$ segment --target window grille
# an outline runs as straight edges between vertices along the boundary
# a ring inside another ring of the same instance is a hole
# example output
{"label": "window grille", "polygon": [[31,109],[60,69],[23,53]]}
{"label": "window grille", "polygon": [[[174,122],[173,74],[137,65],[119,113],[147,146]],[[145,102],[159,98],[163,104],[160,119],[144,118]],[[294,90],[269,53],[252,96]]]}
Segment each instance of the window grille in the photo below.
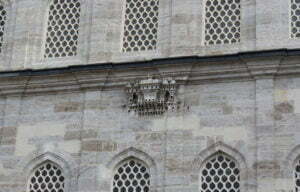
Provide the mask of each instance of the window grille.
{"label": "window grille", "polygon": [[64,192],[65,179],[63,173],[63,172],[58,166],[51,162],[46,162],[35,169],[29,178],[28,185],[28,192]]}
{"label": "window grille", "polygon": [[295,184],[295,192],[300,192],[300,160],[297,160],[297,162],[295,166],[294,172]]}
{"label": "window grille", "polygon": [[126,0],[125,16],[124,21],[123,47],[123,52],[140,51],[151,50],[155,50],[157,46],[158,30],[159,1],[160,0]]}
{"label": "window grille", "polygon": [[229,44],[240,42],[240,38],[241,34],[240,30],[241,20],[241,9],[240,0],[206,0],[205,3],[205,40],[204,38],[205,45]]}
{"label": "window grille", "polygon": [[225,154],[219,153],[211,158],[206,162],[201,170],[200,178],[201,180],[201,184],[200,191],[203,192],[239,192],[240,190],[240,172],[236,162]]}
{"label": "window grille", "polygon": [[290,34],[291,38],[299,38],[300,36],[300,0],[291,0],[290,18],[290,22],[291,28]]}
{"label": "window grille", "polygon": [[150,174],[148,169],[146,165],[145,166],[142,162],[132,159],[121,164],[117,169],[115,174],[113,178],[113,192],[149,192],[150,184]]}
{"label": "window grille", "polygon": [[0,3],[0,54],[2,51],[3,43],[4,39],[4,35],[5,25],[7,17],[7,13],[4,5]]}
{"label": "window grille", "polygon": [[73,56],[77,55],[79,28],[80,15],[81,7],[80,0],[52,0],[50,4],[49,14],[48,19],[48,24],[47,31],[44,57],[47,58],[58,57]]}

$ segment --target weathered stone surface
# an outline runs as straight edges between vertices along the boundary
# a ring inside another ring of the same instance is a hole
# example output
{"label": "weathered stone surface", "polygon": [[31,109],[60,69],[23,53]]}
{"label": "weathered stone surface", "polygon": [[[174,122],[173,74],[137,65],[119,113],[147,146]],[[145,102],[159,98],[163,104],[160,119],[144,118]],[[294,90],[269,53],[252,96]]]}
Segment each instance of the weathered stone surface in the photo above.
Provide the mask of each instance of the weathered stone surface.
{"label": "weathered stone surface", "polygon": [[[15,1],[0,1],[12,3],[8,10],[8,24],[5,30],[5,40],[0,59],[0,192],[27,192],[28,177],[36,167],[45,161],[53,161],[65,170],[66,180],[71,182],[67,192],[112,192],[112,180],[114,171],[121,162],[130,158],[135,158],[147,165],[151,172],[151,192],[199,192],[201,185],[200,171],[206,161],[218,152],[226,154],[236,161],[240,170],[241,192],[291,192],[295,189],[294,170],[300,154],[300,88],[299,51],[290,51],[300,46],[300,40],[289,38],[289,0],[241,0],[241,43],[213,46],[204,46],[204,0],[160,0],[159,15],[159,32],[157,50],[152,51],[125,53],[121,51],[123,27],[124,1],[102,0],[82,0],[78,53],[76,57],[44,59],[45,28],[47,23],[45,19],[48,12],[48,1],[29,0]],[[135,116],[127,112],[125,86],[128,82],[144,80],[153,75],[158,78],[173,78],[178,84],[177,104],[181,108],[174,113],[168,112],[155,118]],[[31,69],[63,68],[63,69],[36,71]],[[259,51],[283,48],[280,52]],[[194,56],[187,59],[173,59],[181,56]],[[10,73],[4,71],[27,70],[22,72]],[[80,67],[69,67],[91,65],[84,69]],[[239,52],[250,52],[230,56]],[[135,61],[148,61],[141,64]]]}
{"label": "weathered stone surface", "polygon": [[82,141],[82,150],[85,151],[105,152],[112,152],[117,150],[117,143],[110,141],[106,141],[92,140]]}
{"label": "weathered stone surface", "polygon": [[78,112],[80,111],[82,106],[81,103],[72,102],[69,102],[65,103],[61,103],[54,106],[54,111],[57,112]]}
{"label": "weathered stone surface", "polygon": [[275,112],[284,113],[293,113],[294,111],[293,105],[291,103],[285,102],[286,103],[282,103],[275,105]]}
{"label": "weathered stone surface", "polygon": [[16,135],[17,127],[13,127],[7,126],[9,127],[4,127],[0,128],[1,135],[4,137],[15,137]]}
{"label": "weathered stone surface", "polygon": [[78,140],[82,139],[97,138],[97,131],[93,130],[81,130],[77,131],[67,131],[64,136],[64,139],[67,140]]}

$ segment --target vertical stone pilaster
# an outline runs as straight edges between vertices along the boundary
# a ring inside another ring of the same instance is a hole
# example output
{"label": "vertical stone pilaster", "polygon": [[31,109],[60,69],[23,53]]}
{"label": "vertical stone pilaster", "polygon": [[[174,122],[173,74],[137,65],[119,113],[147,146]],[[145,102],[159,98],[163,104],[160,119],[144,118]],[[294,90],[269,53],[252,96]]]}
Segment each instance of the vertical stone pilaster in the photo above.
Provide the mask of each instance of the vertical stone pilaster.
{"label": "vertical stone pilaster", "polygon": [[257,160],[254,166],[256,170],[257,178],[257,192],[264,191],[267,189],[270,191],[274,191],[274,174],[277,168],[276,163],[274,160],[273,146],[274,128],[274,120],[273,116],[274,106],[274,79],[272,77],[265,79],[257,79],[256,82],[256,117],[256,122],[257,152]]}
{"label": "vertical stone pilaster", "polygon": [[[19,118],[20,116],[22,99],[21,96],[11,96],[13,97],[6,98],[6,100],[5,104],[3,103],[4,110],[3,111],[2,125],[0,131],[1,129],[0,136],[1,134],[0,147],[8,147],[8,145],[10,149],[7,154],[11,154],[12,155],[14,151],[17,134],[17,130],[18,124],[20,120]],[[7,150],[3,150],[3,152],[5,151]]]}
{"label": "vertical stone pilaster", "polygon": [[[3,101],[0,101],[0,108],[1,106],[0,115],[1,115],[0,120],[0,175],[2,182],[0,182],[0,191],[2,189],[6,191],[20,191],[22,183],[18,182],[20,177],[21,176],[15,174],[14,170],[18,161],[18,159],[15,155],[16,146],[17,138],[18,125],[20,122],[20,116],[22,100],[22,96],[18,95],[19,96],[12,96],[3,98]],[[15,180],[17,182],[11,182]]]}
{"label": "vertical stone pilaster", "polygon": [[257,79],[256,82],[256,112],[257,110],[256,117],[256,125],[259,133],[257,134],[270,134],[273,128],[274,123],[274,119],[272,114],[274,109],[274,98],[273,100],[274,94],[274,80],[270,78],[268,79]]}

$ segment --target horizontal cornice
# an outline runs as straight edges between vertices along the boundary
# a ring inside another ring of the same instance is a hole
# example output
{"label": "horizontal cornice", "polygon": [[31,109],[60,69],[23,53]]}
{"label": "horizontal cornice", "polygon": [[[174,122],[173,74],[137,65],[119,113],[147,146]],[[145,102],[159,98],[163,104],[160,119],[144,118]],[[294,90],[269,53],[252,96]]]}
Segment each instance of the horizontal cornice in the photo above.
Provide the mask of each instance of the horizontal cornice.
{"label": "horizontal cornice", "polygon": [[272,78],[283,75],[300,75],[300,49],[294,49],[292,50],[284,49],[274,50],[250,52],[246,52],[229,55],[200,57],[197,56],[159,59],[141,62],[119,63],[112,63],[94,64],[79,66],[71,66],[63,68],[48,69],[42,70],[29,70],[0,72],[0,94],[4,95],[26,93],[39,93],[53,91],[64,91],[71,90],[73,91],[92,88],[121,88],[129,82],[138,79],[148,78],[148,76],[163,77],[171,77],[177,80],[181,84],[196,84],[209,81],[218,81],[233,80],[237,81],[244,80],[253,80],[259,78]]}

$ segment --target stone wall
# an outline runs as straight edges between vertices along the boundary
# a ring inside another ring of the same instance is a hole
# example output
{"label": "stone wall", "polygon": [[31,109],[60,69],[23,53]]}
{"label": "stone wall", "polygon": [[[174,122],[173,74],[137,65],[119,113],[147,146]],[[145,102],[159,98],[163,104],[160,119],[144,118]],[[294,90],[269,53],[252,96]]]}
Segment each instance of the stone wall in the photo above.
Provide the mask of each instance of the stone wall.
{"label": "stone wall", "polygon": [[289,0],[278,0],[275,2],[272,0],[241,0],[241,7],[242,12],[241,23],[241,42],[233,45],[203,46],[203,34],[204,26],[203,22],[204,4],[203,0],[161,0],[159,10],[159,30],[158,49],[155,51],[124,53],[121,52],[121,44],[123,25],[122,17],[123,1],[99,0],[82,0],[82,10],[80,24],[79,45],[78,56],[74,57],[68,57],[57,59],[43,59],[46,24],[47,24],[47,9],[48,1],[28,0],[7,0],[8,8],[8,20],[6,29],[4,50],[1,54],[0,70],[10,71],[11,70],[34,69],[48,68],[111,62],[113,63],[152,60],[152,59],[194,55],[201,56],[231,54],[239,52],[286,48],[292,49],[299,47],[299,39],[289,39]]}
{"label": "stone wall", "polygon": [[[299,123],[300,103],[299,52],[289,50],[299,48],[299,39],[289,39],[289,0],[242,0],[241,42],[233,45],[215,46],[203,46],[203,18],[204,2],[200,0],[160,0],[158,50],[151,52],[121,53],[123,1],[105,0],[81,0],[82,6],[78,56],[55,59],[43,59],[48,0],[5,0],[8,12],[3,51],[0,56],[0,192],[27,192],[28,177],[37,166],[46,161],[55,162],[63,169],[66,177],[66,191],[91,192],[112,192],[112,175],[121,161],[134,157],[147,164],[151,174],[151,191],[160,192],[200,192],[200,171],[204,162],[217,152],[221,152],[233,158],[237,163],[240,169],[241,192],[267,191],[290,192],[295,188],[294,174],[295,162],[300,156]],[[150,75],[159,78],[174,78],[178,84],[177,97],[181,107],[175,112],[169,112],[157,117],[140,117],[132,113],[128,113],[127,106],[126,84],[136,80],[147,79]],[[270,49],[287,49],[282,51],[259,52]],[[26,69],[44,69],[36,71],[26,71]],[[258,51],[254,53],[244,53],[250,51]],[[82,66],[66,68],[75,65]],[[11,73],[4,71],[17,71]]]}
{"label": "stone wall", "polygon": [[[293,176],[294,164],[300,153],[298,134],[300,81],[296,66],[298,62],[299,56],[280,57],[273,55],[269,57],[250,57],[246,62],[248,67],[247,71],[241,70],[245,63],[231,60],[225,63],[223,59],[213,65],[206,62],[192,64],[186,63],[175,67],[171,65],[141,68],[125,69],[109,71],[101,70],[70,72],[23,75],[9,74],[1,76],[0,123],[0,191],[18,192],[26,190],[28,176],[36,166],[45,160],[50,160],[60,165],[66,172],[67,178],[70,182],[69,191],[93,192],[100,191],[111,192],[112,173],[121,161],[130,157],[135,157],[147,163],[152,173],[151,191],[185,191],[194,192],[199,191],[200,171],[203,162],[212,155],[220,151],[234,158],[240,167],[241,191],[292,191],[295,185]],[[143,79],[153,72],[159,77],[159,70],[161,75],[171,74],[178,84],[177,97],[183,107],[176,112],[167,112],[161,116],[151,117],[140,117],[126,110],[127,98],[124,83],[136,79]],[[292,65],[294,74],[287,70]]]}
{"label": "stone wall", "polygon": [[[154,118],[148,117],[141,118],[127,112],[121,105],[126,102],[123,90],[74,92],[70,93],[44,94],[19,97],[8,97],[2,100],[5,111],[1,133],[1,190],[24,191],[24,181],[16,175],[16,171],[27,169],[27,163],[35,158],[40,153],[52,152],[66,154],[74,159],[76,167],[74,167],[79,175],[78,191],[110,191],[110,173],[114,167],[107,166],[114,157],[120,153],[132,148],[145,153],[154,161],[157,168],[158,190],[179,190],[198,191],[198,172],[196,168],[202,163],[197,161],[200,152],[219,143],[226,148],[237,150],[243,155],[249,167],[256,162],[255,155],[256,144],[254,126],[254,115],[255,91],[253,82],[238,82],[230,83],[209,84],[181,87],[179,98],[191,106],[188,112],[168,115]],[[240,92],[238,96],[234,90]],[[26,176],[20,173],[20,177]],[[17,177],[16,180],[9,179]]]}

